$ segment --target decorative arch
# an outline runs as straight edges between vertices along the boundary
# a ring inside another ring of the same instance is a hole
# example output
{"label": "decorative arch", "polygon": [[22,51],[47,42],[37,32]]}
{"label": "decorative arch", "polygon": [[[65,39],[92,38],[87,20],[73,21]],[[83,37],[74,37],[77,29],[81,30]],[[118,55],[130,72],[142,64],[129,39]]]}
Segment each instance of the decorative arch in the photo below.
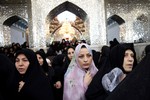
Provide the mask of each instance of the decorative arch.
{"label": "decorative arch", "polygon": [[[79,24],[78,25],[72,24],[71,24],[74,29],[81,35],[85,32],[85,27],[84,23],[85,25],[84,21],[85,23],[87,19],[87,13],[82,9],[76,5],[68,1],[65,2],[59,5],[50,11],[48,15],[47,14],[47,19],[46,21],[47,25],[47,29],[48,31],[49,30],[49,32],[47,31],[47,36],[48,37],[49,37],[53,38],[54,32],[55,34],[58,30],[59,29],[61,28],[62,24],[60,24],[54,28],[54,30],[52,31],[50,30],[49,29],[50,26],[51,28],[51,24],[50,24],[53,19],[56,21],[58,21],[56,18],[56,16],[65,11],[68,11],[76,15],[77,17],[76,21],[77,19],[79,22]],[[47,41],[48,43],[52,43],[51,42],[49,42],[53,40],[48,41],[50,40],[48,38]],[[82,27],[84,28],[84,31],[82,28],[81,30],[77,28],[79,28]],[[82,22],[82,26],[81,24]]]}
{"label": "decorative arch", "polygon": [[55,16],[56,16],[61,13],[67,10],[68,11],[73,13],[84,21],[85,21],[87,15],[85,11],[79,7],[72,3],[68,1],[67,1],[63,3],[58,6],[52,10],[50,12],[47,17],[51,20],[55,18]]}

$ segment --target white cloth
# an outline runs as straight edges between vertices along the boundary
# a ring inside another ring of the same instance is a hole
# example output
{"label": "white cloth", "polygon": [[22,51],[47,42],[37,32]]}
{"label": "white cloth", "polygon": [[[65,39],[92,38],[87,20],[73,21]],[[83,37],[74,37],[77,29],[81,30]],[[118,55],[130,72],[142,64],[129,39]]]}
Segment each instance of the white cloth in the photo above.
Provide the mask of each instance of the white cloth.
{"label": "white cloth", "polygon": [[117,68],[112,69],[109,73],[105,74],[102,79],[102,84],[105,90],[111,92],[112,92],[117,85],[122,81],[120,80],[121,78],[124,74],[121,69],[116,67]]}

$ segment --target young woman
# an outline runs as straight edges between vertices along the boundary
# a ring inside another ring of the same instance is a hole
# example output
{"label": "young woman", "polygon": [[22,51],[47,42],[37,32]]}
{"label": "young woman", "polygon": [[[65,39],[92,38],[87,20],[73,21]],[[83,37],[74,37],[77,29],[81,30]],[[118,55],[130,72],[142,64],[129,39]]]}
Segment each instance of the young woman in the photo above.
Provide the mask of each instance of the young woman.
{"label": "young woman", "polygon": [[75,55],[75,56],[72,60],[65,74],[64,79],[64,89],[63,100],[86,100],[84,94],[85,96],[85,92],[93,77],[96,73],[98,70],[95,65],[93,61],[92,51],[89,46],[90,45],[88,45],[84,43],[81,43],[83,44],[79,44],[76,48],[74,53]]}
{"label": "young woman", "polygon": [[54,75],[54,71],[52,67],[48,65],[47,61],[46,60],[46,55],[44,51],[38,50],[40,51],[36,51],[36,55],[39,63],[42,68],[42,70],[45,74],[50,80],[52,83],[52,78]]}
{"label": "young woman", "polygon": [[74,55],[75,49],[73,46],[68,46],[66,51],[67,53],[64,59],[63,70],[63,74],[65,74],[72,59]]}

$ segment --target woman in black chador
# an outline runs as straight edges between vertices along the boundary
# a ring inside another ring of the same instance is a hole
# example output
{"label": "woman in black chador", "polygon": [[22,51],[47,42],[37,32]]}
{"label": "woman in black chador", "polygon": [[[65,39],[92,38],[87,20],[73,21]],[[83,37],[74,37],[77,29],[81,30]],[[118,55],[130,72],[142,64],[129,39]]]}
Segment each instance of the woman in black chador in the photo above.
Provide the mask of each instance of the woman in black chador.
{"label": "woman in black chador", "polygon": [[14,94],[11,94],[15,96],[14,99],[17,100],[49,100],[53,100],[53,95],[50,82],[48,78],[49,77],[46,77],[45,73],[43,73],[36,56],[35,52],[29,49],[24,49],[17,51],[15,57],[15,68],[16,66],[14,81],[14,85],[13,83],[14,89]]}
{"label": "woman in black chador", "polygon": [[54,75],[55,77],[53,78],[55,83],[54,82],[55,89],[54,87],[55,99],[58,100],[62,100],[63,92],[64,75],[66,72],[70,63],[72,58],[73,58],[74,54],[74,52],[75,48],[71,46],[68,46],[66,52],[66,54],[62,54],[58,55],[55,57],[54,57],[52,65],[53,66],[55,71],[55,75]]}
{"label": "woman in black chador", "polygon": [[150,47],[146,47],[148,48],[145,48],[146,52],[146,55],[136,67],[126,78],[126,79],[123,80],[122,83],[119,84],[118,87],[116,87],[114,91],[110,94],[106,100],[150,100],[150,94],[149,96],[150,92],[150,49],[147,49]]}
{"label": "woman in black chador", "polygon": [[112,69],[110,65],[109,58],[110,47],[107,46],[103,46],[102,49],[100,61],[98,65],[99,70],[93,78],[93,79],[89,86],[88,87],[87,91],[86,91],[85,95],[87,99],[88,100],[104,100],[106,98],[107,94],[104,89],[102,85],[102,82],[101,81],[104,74],[107,73]]}
{"label": "woman in black chador", "polygon": [[14,69],[14,64],[12,62],[6,55],[0,54],[0,100],[9,100],[13,99],[9,96],[11,96],[11,88],[10,87],[12,83],[13,74],[15,67]]}
{"label": "woman in black chador", "polygon": [[54,69],[50,66],[48,64],[46,60],[46,55],[44,51],[42,51],[38,50],[37,52],[36,50],[36,55],[39,63],[40,65],[43,70],[43,71],[45,74],[49,79],[52,85],[52,78],[54,75]]}
{"label": "woman in black chador", "polygon": [[98,72],[94,77],[86,92],[86,96],[87,100],[105,100],[105,99],[120,83],[132,70],[136,65],[137,63],[136,59],[136,55],[133,44],[131,43],[122,43],[124,44],[119,44],[113,47],[110,52],[108,59],[104,62],[105,64],[100,68]]}

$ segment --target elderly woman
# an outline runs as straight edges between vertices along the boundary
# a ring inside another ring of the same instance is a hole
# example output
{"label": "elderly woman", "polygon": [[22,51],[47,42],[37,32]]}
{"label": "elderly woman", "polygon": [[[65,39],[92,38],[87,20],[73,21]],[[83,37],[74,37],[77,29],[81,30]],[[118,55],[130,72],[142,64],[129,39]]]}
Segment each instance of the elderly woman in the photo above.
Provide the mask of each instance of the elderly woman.
{"label": "elderly woman", "polygon": [[125,77],[126,76],[131,72],[136,65],[137,64],[136,55],[134,48],[134,45],[131,43],[122,43],[124,44],[119,44],[113,47],[110,51],[110,53],[106,64],[104,65],[102,71],[101,68],[97,74],[96,74],[88,88],[87,93],[86,91],[86,96],[88,100],[105,100],[105,99],[109,94],[111,92],[115,89],[118,85]]}
{"label": "elderly woman", "polygon": [[150,49],[148,49],[150,46],[148,46],[147,50],[148,50],[144,58],[142,58],[142,59],[131,73],[122,81],[108,97],[106,100],[150,100],[150,94],[149,96],[150,90],[150,84],[149,86],[150,82],[150,53],[149,51]]}
{"label": "elderly woman", "polygon": [[114,69],[113,69],[108,73],[103,76],[102,80],[102,84],[106,91],[112,92],[115,87],[129,74],[127,73],[130,73],[133,69],[137,63],[135,54],[136,55],[135,51],[133,47],[133,44],[127,43],[122,44],[118,45],[113,48],[112,49],[110,53],[110,61],[112,67],[113,65]]}

